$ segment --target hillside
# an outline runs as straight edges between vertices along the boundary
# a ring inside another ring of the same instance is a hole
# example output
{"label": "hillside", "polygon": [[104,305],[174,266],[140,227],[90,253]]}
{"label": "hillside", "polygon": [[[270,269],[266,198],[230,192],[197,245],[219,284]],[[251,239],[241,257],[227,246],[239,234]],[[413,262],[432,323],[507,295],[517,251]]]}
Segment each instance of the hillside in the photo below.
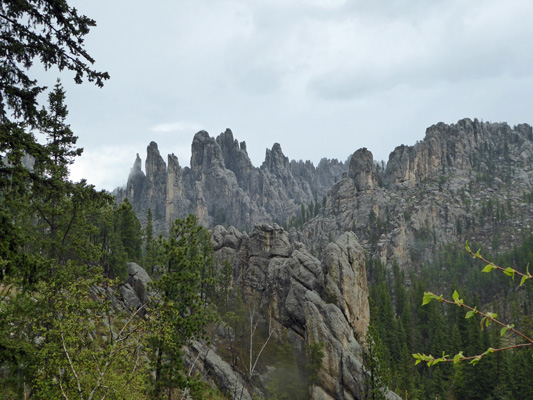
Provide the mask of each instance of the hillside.
{"label": "hillside", "polygon": [[148,207],[152,210],[158,231],[165,232],[172,220],[194,212],[205,226],[212,227],[220,224],[250,231],[257,223],[274,222],[289,229],[316,254],[320,253],[330,241],[346,230],[353,230],[365,248],[385,264],[394,260],[403,265],[431,259],[437,244],[462,243],[466,239],[480,243],[484,248],[498,250],[520,242],[522,233],[527,234],[533,218],[530,193],[532,189],[533,134],[531,126],[524,124],[512,127],[504,123],[490,123],[464,119],[455,124],[439,123],[428,128],[424,139],[413,146],[399,146],[392,151],[386,164],[374,161],[371,151],[364,148],[355,151],[347,163],[324,159],[315,167],[311,162],[291,161],[282,153],[279,143],[266,152],[266,159],[260,168],[254,167],[247,155],[245,143],[237,143],[229,129],[214,139],[203,131],[196,134],[192,144],[191,167],[181,168],[176,157],[170,154],[166,165],[155,143],[148,145],[144,173],[141,168],[141,159],[137,156],[125,189],[116,189],[117,201],[128,198],[141,222],[145,223]]}
{"label": "hillside", "polygon": [[[273,317],[279,329],[275,335],[278,344],[288,340],[299,360],[305,359],[304,344],[326,343],[328,367],[319,375],[313,398],[362,398],[374,392],[368,385],[368,369],[377,367],[366,359],[369,343],[379,343],[382,383],[401,395],[417,398],[453,393],[456,398],[476,398],[476,393],[522,393],[523,381],[518,377],[512,382],[492,373],[493,362],[477,369],[467,366],[460,377],[444,366],[436,376],[426,369],[414,368],[411,353],[432,352],[453,348],[478,353],[489,347],[499,347],[499,341],[474,325],[464,326],[461,314],[420,308],[421,294],[428,289],[442,293],[456,287],[479,307],[489,307],[518,325],[527,327],[531,289],[518,294],[504,279],[480,275],[480,267],[467,259],[461,245],[467,240],[493,255],[514,250],[502,261],[529,262],[521,254],[528,254],[533,216],[533,130],[527,123],[516,126],[465,119],[451,125],[439,123],[428,128],[424,139],[411,146],[398,146],[391,152],[387,163],[375,161],[367,148],[356,150],[346,163],[323,159],[316,168],[311,162],[289,161],[277,143],[267,153],[261,168],[254,167],[247,156],[245,143],[238,144],[229,129],[215,139],[203,131],[196,134],[192,146],[191,168],[180,168],[176,158],[170,154],[167,167],[153,141],[148,147],[145,175],[138,155],[125,189],[116,191],[118,200],[129,198],[139,219],[144,222],[149,208],[155,211],[155,225],[160,233],[166,232],[172,220],[193,212],[213,232],[219,271],[227,259],[233,267],[233,283],[257,299],[263,325]],[[337,306],[342,313],[315,332],[316,317],[310,310],[323,309],[318,314],[331,313],[315,302],[319,300]],[[337,347],[339,324],[349,324],[355,336]],[[349,243],[342,262],[331,259],[333,244],[339,241]],[[347,354],[355,364],[347,372],[342,366]],[[520,354],[506,357],[504,362],[521,364]],[[479,386],[482,374],[492,377],[489,384]],[[274,367],[265,359],[263,373]],[[355,301],[355,297],[370,300],[370,305]],[[368,290],[360,276],[368,276]],[[353,350],[352,342],[366,351]],[[214,382],[220,387],[221,378],[214,376]],[[371,325],[371,339],[365,337]],[[524,249],[518,247],[527,239]]]}

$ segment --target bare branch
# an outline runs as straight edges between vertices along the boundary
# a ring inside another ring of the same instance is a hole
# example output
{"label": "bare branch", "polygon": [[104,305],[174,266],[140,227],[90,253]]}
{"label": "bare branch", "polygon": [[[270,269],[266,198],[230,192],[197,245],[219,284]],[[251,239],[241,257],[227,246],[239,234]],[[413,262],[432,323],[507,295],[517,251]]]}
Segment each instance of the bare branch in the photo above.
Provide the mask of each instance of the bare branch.
{"label": "bare branch", "polygon": [[63,334],[61,331],[61,338],[62,346],[68,361],[70,367],[72,372],[74,375],[77,385],[79,394],[81,399],[83,400],[84,397],[83,394],[80,381],[77,373],[74,367],[67,349],[65,343]]}
{"label": "bare branch", "polygon": [[260,350],[257,356],[254,364],[250,374],[250,378],[251,378],[255,369],[257,363],[262,353],[269,341],[274,331],[272,328],[271,321],[271,313],[269,313],[269,334],[266,340]]}

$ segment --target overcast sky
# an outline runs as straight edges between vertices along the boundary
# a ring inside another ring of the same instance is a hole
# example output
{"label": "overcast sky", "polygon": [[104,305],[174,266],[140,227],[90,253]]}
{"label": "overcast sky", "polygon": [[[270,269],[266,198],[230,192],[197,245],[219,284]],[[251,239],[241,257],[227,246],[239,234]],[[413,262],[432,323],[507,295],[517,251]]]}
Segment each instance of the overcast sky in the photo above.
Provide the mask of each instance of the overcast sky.
{"label": "overcast sky", "polygon": [[[110,72],[111,78],[102,90],[87,84],[74,86],[71,73],[62,74],[70,113],[68,120],[85,152],[73,167],[71,179],[85,178],[99,188],[112,189],[125,183],[137,152],[145,161],[148,142],[156,141],[165,160],[168,153],[176,153],[182,166],[189,166],[191,142],[195,133],[202,128],[215,137],[229,127],[238,141],[246,141],[248,152],[255,166],[261,166],[267,148],[278,142],[289,159],[318,161],[324,157],[344,160],[358,148],[367,147],[377,160],[387,160],[390,152],[399,144],[411,145],[423,138],[427,127],[440,121],[454,123],[465,117],[494,122],[505,121],[512,125],[533,122],[531,95],[533,90],[533,2],[529,0],[393,0],[158,0],[151,2],[135,0],[70,0],[79,11],[95,19],[98,25],[87,37],[86,47],[96,60],[95,68]],[[48,73],[52,84],[56,77],[52,71]]]}

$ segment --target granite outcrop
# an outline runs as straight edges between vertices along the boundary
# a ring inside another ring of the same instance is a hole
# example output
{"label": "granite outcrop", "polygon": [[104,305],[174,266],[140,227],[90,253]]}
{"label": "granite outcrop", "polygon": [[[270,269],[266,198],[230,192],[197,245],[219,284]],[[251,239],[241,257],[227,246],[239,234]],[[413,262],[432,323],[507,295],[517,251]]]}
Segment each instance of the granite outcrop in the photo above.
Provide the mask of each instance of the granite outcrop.
{"label": "granite outcrop", "polygon": [[427,128],[425,139],[412,146],[399,146],[390,155],[385,168],[380,168],[368,150],[362,149],[355,152],[351,158],[349,173],[333,186],[328,195],[326,204],[318,216],[310,220],[297,235],[299,240],[315,247],[319,253],[324,250],[333,237],[346,230],[354,231],[370,255],[381,260],[385,265],[397,262],[404,268],[415,268],[423,262],[431,260],[438,247],[447,244],[461,244],[466,240],[475,241],[490,251],[511,247],[516,244],[523,229],[528,230],[533,223],[533,209],[529,198],[533,188],[533,134],[531,126],[523,124],[512,127],[504,123],[487,123],[476,120],[464,119],[450,125],[440,123]]}
{"label": "granite outcrop", "polygon": [[117,188],[114,192],[118,202],[128,198],[141,222],[145,225],[147,211],[151,208],[156,232],[165,233],[172,221],[186,216],[191,213],[197,215],[203,225],[209,227],[218,225],[233,226],[250,231],[255,225],[263,222],[283,224],[299,215],[301,204],[308,204],[324,197],[334,182],[338,180],[347,169],[347,165],[341,161],[322,159],[316,168],[311,162],[291,161],[284,155],[278,143],[266,151],[266,157],[261,167],[254,167],[247,153],[245,142],[238,143],[229,129],[213,139],[206,131],[199,131],[193,138],[190,166],[182,168],[175,154],[169,155],[165,164],[155,141],[148,145],[144,172],[139,154],[134,162],[125,188]]}

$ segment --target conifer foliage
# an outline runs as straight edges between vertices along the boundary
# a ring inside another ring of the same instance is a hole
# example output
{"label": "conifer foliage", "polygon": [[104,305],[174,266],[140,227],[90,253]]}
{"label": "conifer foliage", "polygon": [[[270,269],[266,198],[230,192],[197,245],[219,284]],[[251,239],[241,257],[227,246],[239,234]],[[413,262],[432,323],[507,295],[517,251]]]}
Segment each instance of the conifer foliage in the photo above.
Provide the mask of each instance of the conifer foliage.
{"label": "conifer foliage", "polygon": [[153,368],[155,372],[154,395],[158,396],[164,393],[170,397],[175,389],[198,386],[194,379],[184,374],[182,360],[182,348],[194,338],[202,338],[206,324],[216,319],[216,313],[208,303],[208,295],[212,293],[214,282],[214,266],[213,251],[210,241],[210,234],[205,228],[199,225],[196,216],[190,215],[184,220],[177,220],[173,223],[168,239],[161,238],[161,265],[165,270],[153,286],[159,296],[150,310],[149,336],[149,346],[153,351],[152,358]]}

